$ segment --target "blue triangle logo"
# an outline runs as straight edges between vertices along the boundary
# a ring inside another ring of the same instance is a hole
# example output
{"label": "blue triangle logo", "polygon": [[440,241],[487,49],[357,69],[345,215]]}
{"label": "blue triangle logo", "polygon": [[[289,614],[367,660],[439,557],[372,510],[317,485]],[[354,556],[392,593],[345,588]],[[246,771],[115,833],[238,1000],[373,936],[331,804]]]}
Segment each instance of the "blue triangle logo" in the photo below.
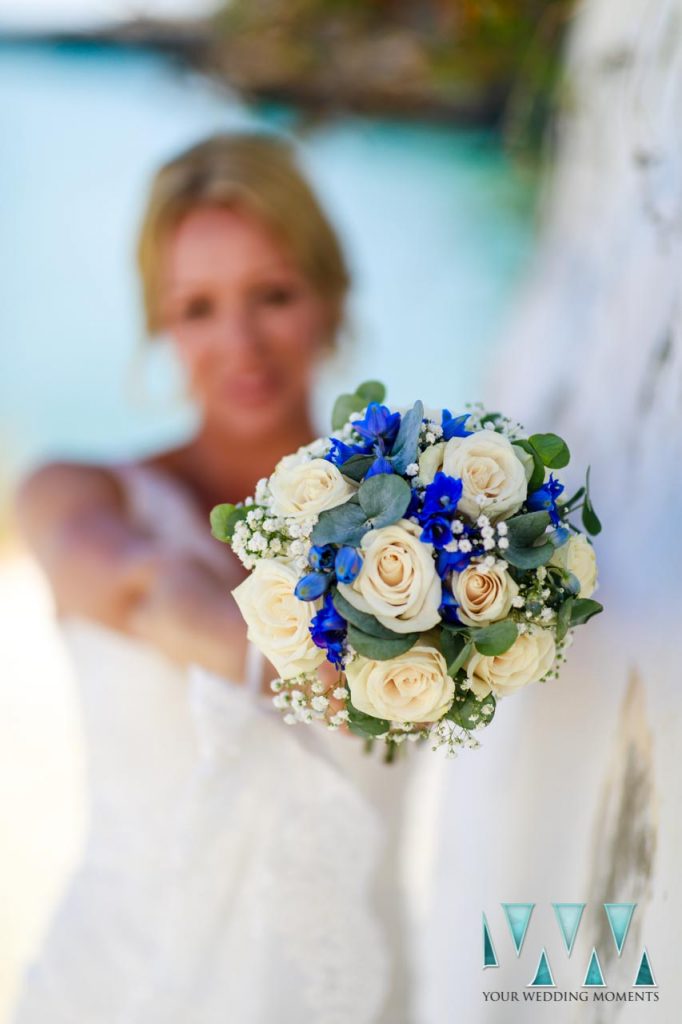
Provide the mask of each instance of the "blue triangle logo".
{"label": "blue triangle logo", "polygon": [[534,978],[527,987],[555,987],[555,982],[551,970],[545,948],[543,948],[540,957]]}
{"label": "blue triangle logo", "polygon": [[604,908],[606,913],[617,950],[618,955],[620,957],[629,928],[636,903],[605,903]]}
{"label": "blue triangle logo", "polygon": [[559,925],[563,940],[568,956],[570,957],[585,906],[585,903],[552,903],[557,921]]}
{"label": "blue triangle logo", "polygon": [[606,985],[598,956],[595,948],[593,948],[584,981],[583,982],[583,987],[606,987]]}
{"label": "blue triangle logo", "polygon": [[485,913],[483,915],[483,965],[484,969],[490,967],[498,967],[499,965],[496,954]]}
{"label": "blue triangle logo", "polygon": [[525,937],[531,915],[535,904],[533,903],[502,903],[502,905],[513,940],[517,956],[519,957]]}
{"label": "blue triangle logo", "polygon": [[654,978],[649,959],[646,947],[643,952],[636,978],[633,984],[636,987],[658,987]]}

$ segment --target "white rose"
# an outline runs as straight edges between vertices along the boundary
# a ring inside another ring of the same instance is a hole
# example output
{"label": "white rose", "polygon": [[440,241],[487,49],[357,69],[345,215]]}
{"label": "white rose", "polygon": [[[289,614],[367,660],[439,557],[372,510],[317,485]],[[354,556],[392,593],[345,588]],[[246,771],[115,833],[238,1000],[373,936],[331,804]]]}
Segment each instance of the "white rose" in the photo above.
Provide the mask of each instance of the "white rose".
{"label": "white rose", "polygon": [[272,510],[275,515],[287,516],[299,519],[317,515],[324,510],[333,508],[344,503],[354,494],[357,488],[353,483],[344,478],[337,467],[325,459],[317,458],[301,462],[297,455],[286,457],[280,461],[270,479],[269,485],[272,498]]}
{"label": "white rose", "polygon": [[437,472],[443,468],[443,459],[446,446],[446,442],[441,441],[427,447],[420,455],[418,460],[419,472],[419,477],[425,485],[430,484],[434,479]]}
{"label": "white rose", "polygon": [[421,527],[403,518],[392,525],[369,531],[363,536],[361,544],[363,564],[360,572],[352,584],[338,583],[339,592],[358,610],[374,615],[382,625],[395,632],[402,633],[427,630],[441,621],[438,609],[442,599],[441,582],[434,563],[432,546],[419,540]]}
{"label": "white rose", "polygon": [[597,568],[594,548],[583,534],[571,536],[569,540],[555,551],[550,560],[550,564],[556,565],[575,575],[580,584],[579,598],[590,598],[597,587]]}
{"label": "white rose", "polygon": [[[517,454],[517,450],[506,437],[491,430],[483,429],[464,438],[454,437],[447,442],[443,463],[443,471],[452,477],[461,478],[463,485],[463,494],[457,507],[471,519],[476,520],[482,511],[493,521],[509,517],[519,510],[527,495],[527,476],[525,466]],[[478,501],[479,495],[486,499],[482,505]]]}
{"label": "white rose", "polygon": [[493,622],[506,618],[511,609],[513,598],[519,594],[518,586],[506,569],[497,563],[491,568],[479,563],[471,565],[459,573],[452,573],[452,592],[459,606],[457,613],[459,619],[465,624],[471,626]]}
{"label": "white rose", "polygon": [[441,653],[433,647],[416,645],[407,652],[390,660],[377,661],[358,656],[347,665],[346,674],[353,704],[358,710],[374,717],[403,722],[427,722],[439,720],[451,705],[454,697],[454,683],[447,673],[447,665]]}
{"label": "white rose", "polygon": [[549,672],[554,663],[556,651],[554,635],[550,630],[535,629],[530,632],[519,635],[512,646],[503,654],[495,656],[485,656],[477,652],[470,656],[466,665],[466,671],[471,690],[480,699],[492,692],[497,696],[503,696],[515,692],[530,683],[539,680]]}
{"label": "white rose", "polygon": [[247,625],[247,636],[273,665],[282,678],[290,678],[301,673],[315,670],[325,659],[325,652],[313,643],[308,629],[320,602],[300,601],[293,592],[299,576],[289,564],[275,559],[263,559],[258,561],[251,575],[231,592]]}

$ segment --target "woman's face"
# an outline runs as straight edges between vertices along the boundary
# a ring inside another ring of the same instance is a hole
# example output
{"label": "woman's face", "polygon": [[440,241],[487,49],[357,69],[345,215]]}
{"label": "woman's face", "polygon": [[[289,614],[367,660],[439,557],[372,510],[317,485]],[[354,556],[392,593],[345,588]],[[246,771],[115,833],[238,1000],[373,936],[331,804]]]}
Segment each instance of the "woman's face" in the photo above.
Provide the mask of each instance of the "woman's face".
{"label": "woman's face", "polygon": [[190,211],[174,230],[165,253],[162,301],[163,324],[173,337],[187,373],[192,394],[203,410],[205,418],[231,434],[245,435],[254,440],[280,429],[307,405],[313,367],[330,330],[330,310],[293,261],[287,249],[256,216],[244,210],[207,206]]}

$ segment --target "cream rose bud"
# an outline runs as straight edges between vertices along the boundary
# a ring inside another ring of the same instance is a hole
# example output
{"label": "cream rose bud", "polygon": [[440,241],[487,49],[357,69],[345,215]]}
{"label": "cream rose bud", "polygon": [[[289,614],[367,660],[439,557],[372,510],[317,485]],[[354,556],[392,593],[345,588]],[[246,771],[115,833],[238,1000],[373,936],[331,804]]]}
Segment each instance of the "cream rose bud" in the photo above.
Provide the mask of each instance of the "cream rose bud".
{"label": "cream rose bud", "polygon": [[571,536],[569,540],[555,551],[550,560],[550,564],[559,566],[576,576],[580,584],[579,598],[590,598],[597,588],[597,566],[594,548],[583,534]]}
{"label": "cream rose bud", "polygon": [[[471,519],[476,520],[482,511],[494,522],[512,515],[519,510],[527,495],[527,478],[525,466],[517,454],[517,450],[506,437],[492,430],[483,429],[464,438],[454,437],[447,442],[443,462],[443,472],[462,480],[463,493],[457,507]],[[486,499],[482,504],[478,502],[479,497]]]}
{"label": "cream rose bud", "polygon": [[357,486],[344,478],[336,466],[321,457],[302,461],[298,455],[291,455],[284,458],[280,461],[270,479],[269,485],[272,498],[272,510],[274,514],[296,518],[304,518],[315,515],[344,503],[355,493]]}
{"label": "cream rose bud", "polygon": [[374,615],[380,623],[390,630],[401,633],[426,631],[440,621],[439,606],[442,600],[441,583],[434,563],[432,546],[419,540],[422,527],[402,518],[394,524],[364,533],[361,544],[363,563],[360,573],[351,584],[338,583],[338,590],[347,601],[360,611]]}
{"label": "cream rose bud", "polygon": [[446,446],[446,442],[441,441],[427,447],[419,456],[418,460],[419,472],[419,476],[424,485],[430,484],[434,479],[437,472],[443,468],[443,459]]}
{"label": "cream rose bud", "polygon": [[519,635],[513,645],[503,654],[495,656],[485,656],[477,652],[470,656],[466,665],[466,672],[471,690],[480,699],[492,692],[499,697],[515,692],[530,683],[538,681],[548,673],[554,664],[556,652],[554,636],[551,631],[537,628],[530,632]]}
{"label": "cream rose bud", "polygon": [[300,601],[293,592],[299,576],[289,564],[275,559],[262,559],[257,562],[253,571],[247,579],[231,592],[247,625],[247,636],[273,665],[282,678],[290,678],[301,673],[315,670],[325,659],[325,652],[313,643],[308,629],[320,602]]}
{"label": "cream rose bud", "polygon": [[390,660],[378,661],[358,656],[347,665],[346,672],[352,703],[358,710],[374,717],[403,722],[429,722],[439,720],[451,706],[454,696],[454,683],[447,673],[447,665],[441,653],[433,647],[416,645],[407,652]]}
{"label": "cream rose bud", "polygon": [[457,615],[462,623],[471,626],[494,622],[506,618],[511,609],[513,599],[519,594],[519,588],[507,570],[496,563],[492,568],[481,564],[472,564],[460,573],[453,573],[451,586],[453,595],[458,604]]}

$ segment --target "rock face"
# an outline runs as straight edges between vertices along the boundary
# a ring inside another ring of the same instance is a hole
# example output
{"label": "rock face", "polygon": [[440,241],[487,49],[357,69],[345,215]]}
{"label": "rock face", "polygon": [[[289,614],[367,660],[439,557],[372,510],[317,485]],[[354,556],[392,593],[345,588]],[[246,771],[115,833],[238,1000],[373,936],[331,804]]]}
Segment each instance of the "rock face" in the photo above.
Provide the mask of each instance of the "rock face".
{"label": "rock face", "polygon": [[461,0],[376,0],[371,4],[346,3],[335,0],[231,0],[213,17],[181,22],[139,19],[94,32],[68,35],[70,39],[155,48],[170,52],[252,96],[290,101],[321,112],[352,111],[454,121],[460,124],[497,124],[507,120],[538,137],[551,106],[564,31],[576,0],[499,0],[493,5],[466,4]]}

